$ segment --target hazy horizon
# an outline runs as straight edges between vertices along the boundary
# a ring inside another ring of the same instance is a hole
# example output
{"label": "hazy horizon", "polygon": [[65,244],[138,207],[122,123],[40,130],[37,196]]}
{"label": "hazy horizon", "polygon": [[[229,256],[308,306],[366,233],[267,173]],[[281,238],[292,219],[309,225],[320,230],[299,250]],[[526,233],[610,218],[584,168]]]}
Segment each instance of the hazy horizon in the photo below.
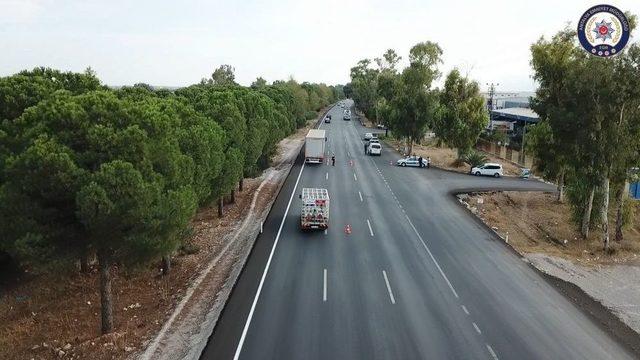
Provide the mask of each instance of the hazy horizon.
{"label": "hazy horizon", "polygon": [[[429,40],[439,43],[444,52],[441,70],[444,74],[455,67],[479,82],[484,92],[488,83],[499,83],[498,91],[526,92],[536,90],[531,76],[529,46],[542,35],[549,36],[564,28],[568,21],[573,26],[585,10],[596,3],[579,1],[555,2],[547,0],[531,3],[495,0],[480,3],[460,1],[441,2],[405,0],[393,2],[356,0],[346,4],[332,0],[323,3],[287,0],[264,3],[252,0],[239,3],[186,1],[182,3],[142,1],[131,3],[121,0],[104,3],[97,1],[1,0],[0,27],[4,35],[0,40],[3,55],[0,59],[0,77],[38,66],[50,67],[66,71],[81,71],[90,66],[106,85],[125,86],[142,82],[158,87],[182,87],[199,82],[221,64],[229,64],[235,67],[236,81],[242,85],[248,85],[259,76],[270,82],[292,77],[299,81],[322,82],[331,85],[348,83],[350,69],[359,59],[379,57],[387,48],[395,49],[405,64],[410,47],[419,42]],[[609,3],[625,11],[640,15],[640,2],[626,0]]]}

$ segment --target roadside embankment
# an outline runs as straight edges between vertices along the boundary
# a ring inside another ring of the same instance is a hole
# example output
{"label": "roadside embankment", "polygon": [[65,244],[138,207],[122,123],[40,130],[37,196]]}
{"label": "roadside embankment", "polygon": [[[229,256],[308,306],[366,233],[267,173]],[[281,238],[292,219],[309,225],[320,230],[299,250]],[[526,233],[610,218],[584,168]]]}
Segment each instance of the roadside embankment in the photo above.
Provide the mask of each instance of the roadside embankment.
{"label": "roadside embankment", "polygon": [[[612,243],[613,254],[604,254],[598,232],[594,230],[588,239],[582,239],[576,227],[572,222],[569,205],[555,201],[555,194],[534,192],[490,192],[492,193],[458,194],[459,200],[475,215],[534,267],[545,275],[568,296],[601,324],[624,342],[637,350],[640,330],[640,217],[635,216],[631,225],[623,231],[624,241]],[[636,204],[636,215],[640,208],[640,204]]]}

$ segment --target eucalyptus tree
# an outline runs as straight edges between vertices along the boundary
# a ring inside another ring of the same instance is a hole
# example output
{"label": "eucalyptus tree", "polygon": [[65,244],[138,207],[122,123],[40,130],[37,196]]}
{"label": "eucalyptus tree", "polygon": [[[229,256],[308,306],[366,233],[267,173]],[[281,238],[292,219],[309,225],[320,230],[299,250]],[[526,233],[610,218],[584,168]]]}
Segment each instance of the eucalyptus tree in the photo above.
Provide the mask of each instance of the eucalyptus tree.
{"label": "eucalyptus tree", "polygon": [[438,92],[431,88],[433,81],[440,77],[438,66],[441,62],[442,50],[437,43],[429,42],[422,42],[412,47],[409,54],[409,66],[403,70],[395,86],[394,96],[389,103],[389,124],[395,134],[407,139],[409,152],[411,153],[415,142],[422,139],[428,127],[431,126],[437,113],[438,101]]}
{"label": "eucalyptus tree", "polygon": [[480,93],[478,83],[462,76],[458,70],[454,69],[447,75],[443,89],[440,95],[440,104],[434,127],[435,132],[438,137],[450,146],[457,149],[458,159],[464,159],[476,143],[480,134],[486,127],[489,121],[484,98]]}
{"label": "eucalyptus tree", "polygon": [[375,106],[377,98],[377,82],[378,70],[371,67],[371,61],[368,59],[363,59],[358,62],[356,66],[352,67],[350,71],[352,95],[357,108],[361,109],[366,117],[375,121]]}

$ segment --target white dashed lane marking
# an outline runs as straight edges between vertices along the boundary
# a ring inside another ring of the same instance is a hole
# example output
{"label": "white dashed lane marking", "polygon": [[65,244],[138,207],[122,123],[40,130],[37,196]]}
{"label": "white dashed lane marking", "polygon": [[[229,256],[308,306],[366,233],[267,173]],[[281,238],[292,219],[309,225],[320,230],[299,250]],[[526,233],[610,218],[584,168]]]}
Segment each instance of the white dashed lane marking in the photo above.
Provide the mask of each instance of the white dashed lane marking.
{"label": "white dashed lane marking", "polygon": [[395,298],[391,289],[390,284],[388,279],[387,274],[385,270],[382,271],[386,285],[389,295],[390,299],[392,304],[395,304]]}

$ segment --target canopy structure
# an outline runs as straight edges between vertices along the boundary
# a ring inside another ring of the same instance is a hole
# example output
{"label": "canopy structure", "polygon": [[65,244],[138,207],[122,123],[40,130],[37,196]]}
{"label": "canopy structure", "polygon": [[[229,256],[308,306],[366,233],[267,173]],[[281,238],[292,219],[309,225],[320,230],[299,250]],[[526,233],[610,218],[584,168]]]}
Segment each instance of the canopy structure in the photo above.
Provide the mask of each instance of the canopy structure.
{"label": "canopy structure", "polygon": [[537,113],[531,109],[527,108],[512,108],[500,109],[492,110],[492,118],[495,120],[501,120],[520,121],[528,123],[536,123],[540,121],[540,119]]}

